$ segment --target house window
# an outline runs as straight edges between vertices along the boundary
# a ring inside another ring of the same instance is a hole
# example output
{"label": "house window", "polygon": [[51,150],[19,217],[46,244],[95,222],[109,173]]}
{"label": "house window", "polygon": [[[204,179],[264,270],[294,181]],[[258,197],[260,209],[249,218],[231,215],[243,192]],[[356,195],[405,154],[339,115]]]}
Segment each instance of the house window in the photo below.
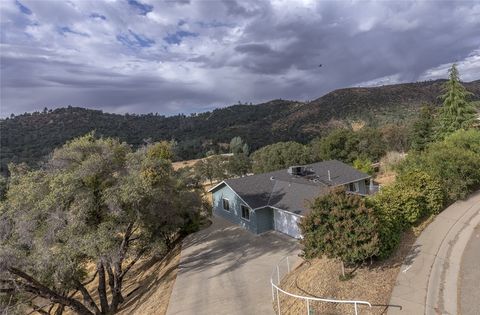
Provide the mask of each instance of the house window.
{"label": "house window", "polygon": [[241,214],[243,219],[248,220],[250,219],[250,211],[248,207],[244,205],[241,205]]}
{"label": "house window", "polygon": [[359,190],[359,186],[358,182],[353,182],[355,183],[349,183],[349,191],[354,192],[358,192]]}
{"label": "house window", "polygon": [[223,209],[226,211],[230,211],[229,202],[229,200],[225,198],[222,199]]}

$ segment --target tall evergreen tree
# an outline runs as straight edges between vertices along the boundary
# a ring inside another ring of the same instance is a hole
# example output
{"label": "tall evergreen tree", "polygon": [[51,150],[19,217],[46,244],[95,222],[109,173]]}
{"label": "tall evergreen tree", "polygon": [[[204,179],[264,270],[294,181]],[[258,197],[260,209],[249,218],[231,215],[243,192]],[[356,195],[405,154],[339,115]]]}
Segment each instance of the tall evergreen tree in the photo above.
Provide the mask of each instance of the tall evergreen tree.
{"label": "tall evergreen tree", "polygon": [[454,63],[449,71],[450,75],[449,80],[445,83],[444,94],[440,96],[443,101],[443,106],[440,113],[439,127],[437,133],[438,138],[442,139],[447,135],[457,130],[470,128],[475,120],[476,111],[473,105],[468,101],[468,97],[473,93],[468,92],[462,84],[461,84],[458,71]]}
{"label": "tall evergreen tree", "polygon": [[433,141],[434,131],[434,124],[435,108],[431,105],[425,105],[421,108],[419,118],[414,122],[412,130],[411,139],[411,149],[418,151],[423,151],[427,146],[427,145]]}

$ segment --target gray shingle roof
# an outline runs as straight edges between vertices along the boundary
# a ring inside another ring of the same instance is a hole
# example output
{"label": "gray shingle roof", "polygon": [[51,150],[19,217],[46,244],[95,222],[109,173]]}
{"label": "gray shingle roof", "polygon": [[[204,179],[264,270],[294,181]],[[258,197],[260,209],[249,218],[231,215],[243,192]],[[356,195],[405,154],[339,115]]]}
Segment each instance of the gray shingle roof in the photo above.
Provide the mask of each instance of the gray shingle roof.
{"label": "gray shingle roof", "polygon": [[[229,186],[253,209],[268,206],[270,206],[295,213],[302,214],[308,211],[308,202],[316,197],[327,193],[329,188],[369,178],[371,177],[367,174],[363,173],[346,164],[336,160],[332,160],[305,165],[305,167],[310,170],[308,175],[304,176],[298,176],[289,174],[286,169],[272,172],[225,180],[224,182]],[[328,171],[330,171],[330,181],[328,175]]]}

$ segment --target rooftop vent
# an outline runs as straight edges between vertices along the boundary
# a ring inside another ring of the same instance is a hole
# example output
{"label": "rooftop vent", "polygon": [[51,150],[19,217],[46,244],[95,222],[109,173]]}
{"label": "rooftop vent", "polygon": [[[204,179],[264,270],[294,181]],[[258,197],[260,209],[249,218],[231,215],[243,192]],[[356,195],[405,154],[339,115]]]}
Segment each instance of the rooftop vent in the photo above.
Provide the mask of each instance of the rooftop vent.
{"label": "rooftop vent", "polygon": [[270,178],[271,181],[275,180],[275,178],[276,177],[272,176]]}
{"label": "rooftop vent", "polygon": [[290,175],[303,176],[305,174],[306,168],[303,166],[290,166],[288,170],[288,172]]}

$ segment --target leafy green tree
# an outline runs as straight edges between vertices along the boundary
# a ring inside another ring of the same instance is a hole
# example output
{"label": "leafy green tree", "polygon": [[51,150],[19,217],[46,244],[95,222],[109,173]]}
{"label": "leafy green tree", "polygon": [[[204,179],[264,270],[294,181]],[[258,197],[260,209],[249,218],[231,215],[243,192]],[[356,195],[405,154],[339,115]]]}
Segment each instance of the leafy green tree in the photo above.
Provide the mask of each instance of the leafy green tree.
{"label": "leafy green tree", "polygon": [[247,156],[248,156],[250,152],[250,148],[247,143],[244,143],[243,147],[242,148],[242,153]]}
{"label": "leafy green tree", "polygon": [[420,114],[418,118],[414,123],[412,128],[411,137],[411,149],[418,151],[423,151],[434,139],[434,129],[436,110],[432,105],[426,105],[422,106],[420,110]]}
{"label": "leafy green tree", "polygon": [[194,167],[194,171],[196,175],[203,179],[204,181],[208,180],[212,184],[214,180],[222,180],[228,177],[227,172],[228,158],[224,157],[220,155],[215,155],[207,158],[202,159],[195,163]]}
{"label": "leafy green tree", "polygon": [[211,158],[205,158],[207,159],[202,159],[195,163],[194,168],[195,174],[204,180],[208,180],[212,185],[214,179],[216,175],[216,169],[215,171],[216,165],[212,162]]}
{"label": "leafy green tree", "polygon": [[445,84],[444,93],[441,97],[443,101],[443,105],[440,111],[439,120],[440,125],[437,131],[437,137],[441,139],[453,132],[460,129],[467,129],[472,126],[475,120],[476,112],[474,106],[468,101],[468,97],[473,93],[468,92],[462,84],[461,84],[458,71],[454,63],[449,71],[449,79]]}
{"label": "leafy green tree", "polygon": [[385,142],[388,151],[406,152],[410,147],[409,130],[409,126],[405,124],[387,124],[381,128],[381,133]]}
{"label": "leafy green tree", "polygon": [[296,142],[291,141],[289,142],[281,142],[266,146],[256,151],[252,155],[252,165],[254,173],[262,173],[282,169],[294,165],[300,165],[312,162],[309,149],[305,146]]}
{"label": "leafy green tree", "polygon": [[250,172],[251,168],[251,161],[249,157],[247,155],[243,154],[234,154],[233,156],[229,157],[226,164],[226,168],[228,175],[235,176],[243,176]]}
{"label": "leafy green tree", "polygon": [[229,145],[230,151],[230,152],[235,154],[242,153],[245,144],[241,137],[237,137],[239,136],[232,138]]}
{"label": "leafy green tree", "polygon": [[[123,301],[123,281],[138,260],[148,254],[165,254],[174,245],[173,241],[191,217],[193,212],[198,212],[202,206],[200,195],[175,177],[170,161],[164,158],[164,147],[153,144],[132,152],[129,146],[112,139],[96,139],[92,134],[73,140],[54,152],[43,168],[36,170],[13,168],[6,200],[0,204],[0,275],[3,290],[15,295],[24,294],[45,299],[57,307],[56,312],[61,314],[66,307],[79,314],[114,314]],[[99,303],[95,301],[85,285],[89,276],[87,266],[95,265]],[[75,292],[79,293],[83,300],[76,297]]]}
{"label": "leafy green tree", "polygon": [[327,160],[336,159],[348,163],[352,163],[354,159],[358,157],[359,152],[358,151],[359,138],[353,131],[346,129],[336,129],[323,138],[314,140],[311,143],[312,153],[314,160]]}
{"label": "leafy green tree", "polygon": [[374,173],[374,169],[372,165],[372,161],[368,159],[364,159],[358,158],[353,162],[353,167],[363,172],[371,175]]}
{"label": "leafy green tree", "polygon": [[304,246],[304,254],[306,258],[310,258],[326,256],[329,258],[339,259],[342,263],[342,273],[345,277],[343,263],[354,264],[365,260],[378,254],[380,242],[378,232],[379,227],[377,219],[372,208],[366,206],[364,199],[358,195],[350,194],[346,194],[344,190],[340,189],[334,189],[327,195],[316,198],[311,205],[311,212],[301,220],[300,225],[302,232],[303,238],[301,242]]}
{"label": "leafy green tree", "polygon": [[358,157],[365,159],[369,159],[373,161],[379,161],[382,156],[386,153],[387,146],[384,139],[382,134],[379,129],[367,127],[365,127],[356,132],[358,140],[357,149]]}

